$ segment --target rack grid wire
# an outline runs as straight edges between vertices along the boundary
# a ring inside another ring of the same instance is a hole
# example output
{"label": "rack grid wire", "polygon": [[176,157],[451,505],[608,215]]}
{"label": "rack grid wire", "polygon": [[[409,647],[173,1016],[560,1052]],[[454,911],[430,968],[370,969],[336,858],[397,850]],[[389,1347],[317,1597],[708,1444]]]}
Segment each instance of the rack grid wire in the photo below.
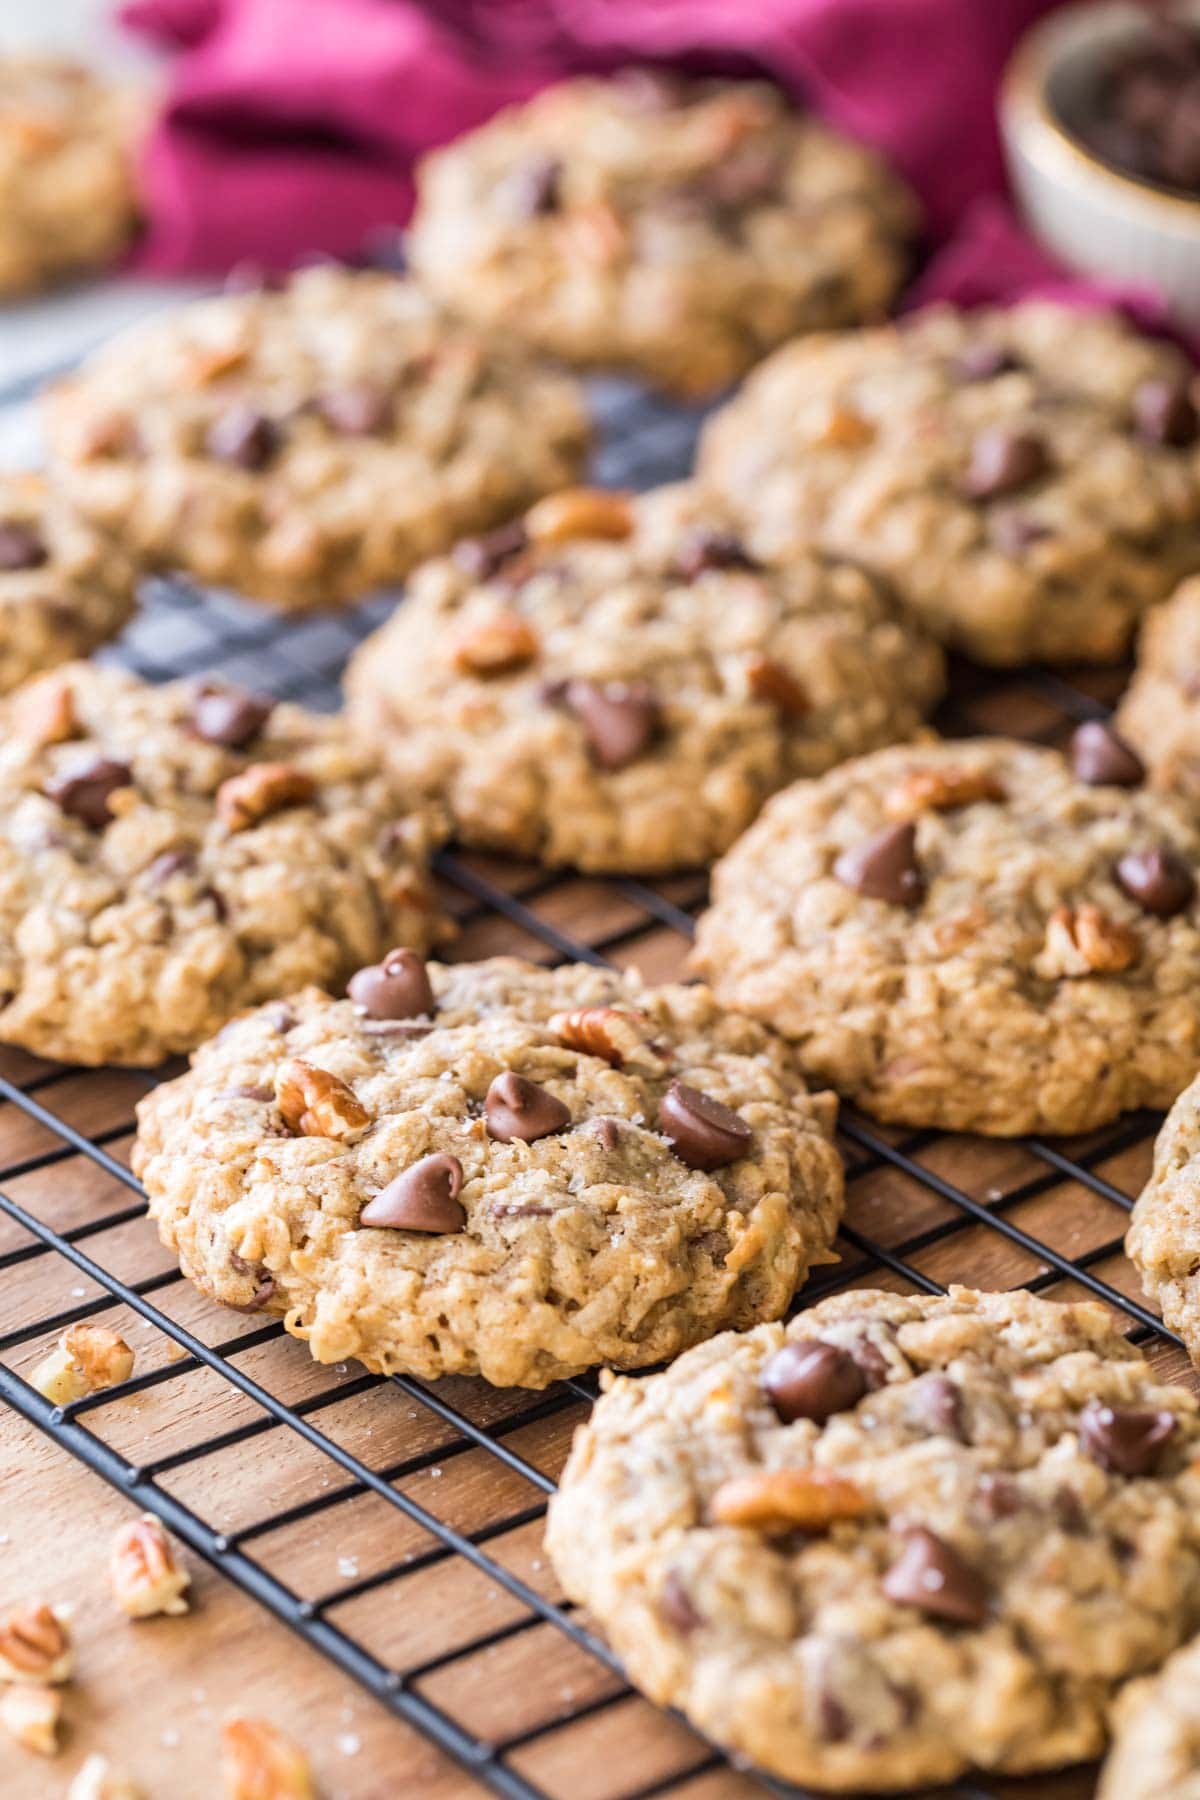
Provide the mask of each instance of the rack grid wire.
{"label": "rack grid wire", "polygon": [[[614,1657],[560,1595],[538,1550],[542,1518],[572,1430],[596,1397],[594,1380],[562,1382],[544,1393],[500,1393],[479,1382],[391,1379],[310,1364],[276,1321],[231,1330],[229,1313],[200,1301],[159,1253],[143,1220],[145,1198],[126,1165],[134,1099],[156,1078],[79,1071],[8,1053],[0,1063],[0,1122],[21,1121],[0,1171],[0,1398],[146,1511],[373,1696],[454,1758],[482,1788],[515,1800],[566,1800],[586,1757],[590,1792],[611,1800],[800,1793],[757,1772],[734,1771],[711,1745],[634,1698]],[[1140,1113],[1084,1140],[1009,1142],[886,1130],[846,1110],[841,1125],[849,1194],[837,1269],[808,1282],[796,1305],[851,1284],[940,1292],[950,1280],[1102,1299],[1173,1376],[1186,1369],[1179,1343],[1142,1302],[1120,1245],[1126,1216],[1146,1170],[1157,1119]],[[639,965],[652,979],[678,974],[705,887],[699,875],[655,882],[585,879],[449,852],[438,871],[462,929],[455,956],[508,952]],[[385,616],[393,600],[291,620],[173,579],[150,582],[141,614],[111,656],[150,680],[214,671],[322,708],[337,705],[339,673],[352,647]],[[996,677],[960,665],[937,723],[948,734],[999,730],[1056,743],[1080,720],[1104,715],[1123,678],[1112,670],[1071,679],[1037,669]],[[639,488],[686,472],[699,419],[621,383],[593,384],[600,438],[596,477]],[[144,1322],[161,1353],[123,1385],[63,1407],[52,1406],[25,1379],[30,1365],[70,1322],[95,1316]],[[1091,1780],[1070,1775],[1023,1783],[962,1782],[945,1791],[970,1800],[994,1794],[1080,1795]],[[339,1560],[339,1582],[323,1582],[303,1535],[329,1522],[358,1553]],[[512,1670],[566,1670],[564,1686],[550,1696],[513,1692]],[[597,1786],[596,1750],[631,1745],[610,1787]],[[254,1500],[239,1517],[224,1517],[222,1494],[233,1471]],[[289,1503],[269,1506],[252,1470],[266,1461]],[[488,1659],[499,1648],[508,1660],[508,1682],[498,1687]],[[65,1306],[45,1306],[63,1279],[77,1280]],[[404,1453],[380,1462],[370,1440],[377,1435]],[[137,1395],[136,1422],[122,1421],[122,1402]],[[211,1410],[215,1429],[194,1431]],[[56,1279],[34,1279],[51,1262]]]}

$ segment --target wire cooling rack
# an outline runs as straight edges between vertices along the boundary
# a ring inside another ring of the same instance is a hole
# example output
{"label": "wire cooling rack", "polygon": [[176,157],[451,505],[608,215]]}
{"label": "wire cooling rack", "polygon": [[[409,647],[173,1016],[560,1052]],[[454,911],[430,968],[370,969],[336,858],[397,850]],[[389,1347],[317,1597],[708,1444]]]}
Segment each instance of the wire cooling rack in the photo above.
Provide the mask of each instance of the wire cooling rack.
{"label": "wire cooling rack", "polygon": [[[517,1800],[710,1800],[798,1791],[727,1764],[710,1745],[631,1694],[613,1657],[561,1597],[540,1549],[541,1521],[572,1431],[595,1397],[593,1380],[564,1382],[543,1394],[500,1393],[479,1382],[382,1379],[348,1367],[318,1368],[271,1322],[245,1322],[193,1295],[143,1224],[144,1197],[125,1164],[135,1098],[154,1078],[76,1071],[11,1053],[0,1064],[0,1144],[15,1147],[0,1159],[0,1397],[175,1534],[388,1708],[455,1758],[484,1789]],[[1102,1299],[1175,1375],[1185,1369],[1178,1343],[1142,1302],[1120,1246],[1126,1215],[1147,1169],[1156,1118],[1139,1113],[1085,1140],[1001,1142],[881,1129],[847,1111],[840,1130],[849,1183],[838,1268],[807,1284],[799,1304],[853,1283],[937,1292],[950,1280]],[[439,872],[463,929],[455,955],[514,954],[638,964],[651,979],[678,974],[705,886],[699,876],[660,882],[584,880],[447,852]],[[337,676],[351,648],[387,613],[389,602],[291,621],[174,580],[152,583],[141,615],[112,656],[151,680],[211,670],[320,707],[337,705]],[[1074,680],[1036,670],[998,679],[962,667],[938,723],[949,733],[1003,731],[1056,743],[1082,718],[1103,716],[1122,679],[1111,672]],[[603,437],[597,476],[639,487],[686,472],[697,420],[621,384],[598,384],[594,398]],[[23,1377],[68,1323],[95,1316],[142,1331],[157,1347],[122,1387],[54,1408]],[[1078,1795],[1091,1789],[1080,1775],[1003,1785],[1005,1794]],[[332,1586],[311,1544],[328,1524],[345,1550]],[[968,1781],[947,1791],[978,1799],[999,1790]]]}

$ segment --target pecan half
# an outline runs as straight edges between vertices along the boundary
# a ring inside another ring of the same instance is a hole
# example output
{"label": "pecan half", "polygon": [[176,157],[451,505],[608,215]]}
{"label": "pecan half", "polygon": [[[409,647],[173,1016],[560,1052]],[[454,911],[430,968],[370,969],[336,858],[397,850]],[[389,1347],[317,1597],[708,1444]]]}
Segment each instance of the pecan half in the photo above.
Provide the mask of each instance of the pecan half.
{"label": "pecan half", "polygon": [[746,667],[747,686],[752,696],[770,703],[787,717],[796,718],[803,716],[810,710],[810,702],[803,688],[787,669],[777,662],[761,655],[751,658]]}
{"label": "pecan half", "polygon": [[713,1523],[741,1526],[766,1532],[808,1531],[820,1532],[839,1520],[860,1517],[868,1508],[867,1498],[853,1482],[833,1474],[807,1469],[764,1470],[730,1479],[720,1485],[710,1502],[709,1517]]}
{"label": "pecan half", "polygon": [[58,677],[49,676],[26,685],[15,698],[13,706],[13,726],[16,735],[34,748],[42,748],[67,741],[73,737],[78,727],[72,685]]}
{"label": "pecan half", "polygon": [[40,1602],[12,1610],[0,1623],[0,1681],[60,1684],[69,1678],[74,1665],[70,1636],[63,1618],[46,1603]]}
{"label": "pecan half", "polygon": [[59,1748],[57,1733],[63,1705],[61,1692],[57,1688],[34,1684],[10,1687],[0,1698],[0,1723],[11,1737],[23,1747],[37,1754],[49,1757],[55,1755]]}
{"label": "pecan half", "polygon": [[221,1731],[222,1769],[226,1800],[315,1800],[315,1790],[307,1757],[301,1750],[265,1719],[240,1716],[227,1722]]}
{"label": "pecan half", "polygon": [[612,1007],[602,1006],[576,1009],[554,1015],[549,1022],[549,1028],[567,1047],[600,1058],[615,1067],[621,1067],[627,1059],[644,1047],[644,1040],[638,1025],[638,1015]]}
{"label": "pecan half", "polygon": [[579,487],[552,494],[536,504],[526,516],[525,525],[528,538],[535,543],[557,543],[578,539],[597,538],[618,540],[628,537],[634,529],[634,518],[629,497],[623,493],[602,489]]}
{"label": "pecan half", "polygon": [[285,1122],[295,1135],[320,1136],[345,1140],[370,1124],[370,1115],[347,1084],[328,1071],[299,1059],[289,1059],[275,1077],[275,1098]]}
{"label": "pecan half", "polygon": [[835,403],[829,409],[813,437],[812,442],[821,447],[845,449],[858,448],[872,442],[876,434],[875,426],[851,408]]}
{"label": "pecan half", "polygon": [[1059,907],[1048,921],[1044,946],[1033,965],[1036,973],[1050,979],[1085,977],[1090,975],[1121,972],[1137,961],[1141,951],[1140,938],[1131,927],[1110,919],[1096,906],[1086,903],[1076,908]]}
{"label": "pecan half", "polygon": [[188,1611],[188,1602],[182,1597],[190,1584],[190,1576],[178,1561],[160,1521],[153,1514],[144,1514],[118,1528],[110,1550],[109,1573],[113,1596],[118,1606],[131,1618],[143,1618],[158,1614],[181,1614]]}
{"label": "pecan half", "polygon": [[949,766],[912,770],[887,798],[886,811],[893,818],[908,818],[926,811],[948,811],[981,801],[1002,802],[1006,797],[1002,785],[988,772],[978,768]]}
{"label": "pecan half", "polygon": [[451,647],[451,661],[460,672],[486,677],[504,674],[524,666],[535,659],[539,650],[539,640],[532,628],[523,618],[511,611],[500,611],[475,622],[456,637]]}
{"label": "pecan half", "polygon": [[216,794],[216,810],[219,818],[232,832],[247,829],[275,812],[310,801],[315,795],[316,785],[312,776],[294,765],[286,763],[256,763],[222,783]]}

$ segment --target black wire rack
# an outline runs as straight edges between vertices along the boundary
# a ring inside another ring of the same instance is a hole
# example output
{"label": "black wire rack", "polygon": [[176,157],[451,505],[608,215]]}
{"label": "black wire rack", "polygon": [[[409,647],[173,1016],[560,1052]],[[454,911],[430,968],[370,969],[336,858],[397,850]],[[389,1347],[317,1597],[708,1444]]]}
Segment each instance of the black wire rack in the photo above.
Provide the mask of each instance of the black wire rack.
{"label": "black wire rack", "polygon": [[[22,1154],[0,1167],[0,1284],[9,1318],[0,1320],[0,1398],[139,1506],[388,1708],[458,1761],[483,1789],[517,1800],[566,1800],[579,1756],[595,1757],[593,1729],[633,1703],[617,1662],[573,1609],[559,1602],[544,1564],[531,1555],[566,1437],[596,1397],[593,1380],[565,1382],[542,1394],[500,1394],[475,1381],[426,1382],[317,1368],[296,1348],[287,1383],[260,1372],[259,1354],[284,1334],[278,1321],[230,1330],[231,1314],[201,1305],[189,1325],[173,1266],[145,1275],[144,1194],[115,1150],[132,1131],[131,1101],[97,1123],[79,1099],[91,1075],[41,1063],[17,1079],[0,1078],[0,1102],[23,1117]],[[809,1283],[798,1305],[855,1282],[939,1292],[951,1280],[1101,1298],[1122,1315],[1132,1335],[1179,1368],[1178,1343],[1141,1301],[1120,1241],[1157,1121],[1141,1113],[1085,1140],[1000,1142],[887,1131],[847,1112],[841,1127],[849,1192],[837,1270]],[[458,955],[502,947],[543,958],[640,963],[654,974],[676,971],[704,892],[702,878],[600,882],[492,864],[447,852],[439,871],[464,930]],[[289,621],[235,599],[167,579],[150,584],[142,613],[111,656],[152,680],[213,670],[322,708],[337,705],[337,678],[350,649],[386,615],[391,601]],[[950,733],[1001,729],[1056,742],[1080,719],[1103,715],[1121,679],[1111,673],[1075,681],[1035,669],[1000,679],[961,667],[939,722]],[[143,1320],[171,1349],[120,1387],[56,1408],[21,1374],[71,1322],[121,1314]],[[698,419],[615,382],[596,386],[600,480],[640,487],[686,472]],[[551,1635],[571,1664],[571,1689],[502,1716],[471,1704],[471,1676],[489,1652]],[[229,1522],[220,1515],[221,1470],[271,1454],[285,1441],[302,1447],[324,1473],[300,1499]],[[340,1562],[337,1585],[297,1579],[287,1565],[288,1534],[321,1519],[345,1523],[365,1501],[398,1553]],[[617,1772],[604,1800],[642,1800],[692,1789],[722,1795],[721,1754],[680,1727],[666,1763],[650,1759],[643,1778]],[[454,1568],[469,1572],[472,1595],[443,1634],[421,1630],[403,1654],[358,1625],[358,1607],[384,1596],[391,1620],[423,1620],[424,1579]],[[345,1408],[382,1388],[412,1447],[385,1463],[338,1424]],[[22,1184],[51,1170],[92,1198],[48,1224]],[[51,1313],[22,1304],[22,1278],[44,1259],[58,1259],[69,1304]],[[471,1468],[488,1499],[467,1523],[441,1502],[437,1476]],[[190,1384],[207,1376],[219,1387],[219,1430],[189,1436]],[[121,1429],[121,1402],[135,1395],[156,1402],[152,1425]],[[751,1789],[782,1796],[798,1790],[741,1770]],[[1053,1781],[1003,1785],[1005,1793],[1066,1793]],[[946,1791],[977,1800],[995,1790],[968,1781]],[[556,1455],[529,1445],[550,1430]],[[584,914],[604,927],[579,931]]]}

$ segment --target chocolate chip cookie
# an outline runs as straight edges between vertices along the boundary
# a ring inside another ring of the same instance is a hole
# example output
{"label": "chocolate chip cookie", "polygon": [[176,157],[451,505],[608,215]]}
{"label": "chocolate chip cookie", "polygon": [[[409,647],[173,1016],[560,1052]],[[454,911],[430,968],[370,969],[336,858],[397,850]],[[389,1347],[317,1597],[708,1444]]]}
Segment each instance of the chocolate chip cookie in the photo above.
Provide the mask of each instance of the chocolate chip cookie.
{"label": "chocolate chip cookie", "polygon": [[343,724],[216,683],[186,682],[151,688],[125,673],[77,662],[25,685],[0,705],[0,1041],[70,1062],[150,1065],[199,1043],[239,1009],[313,981],[335,982],[401,936],[421,946],[436,941],[445,925],[425,874],[433,822],[400,813],[373,759],[350,743]]}
{"label": "chocolate chip cookie", "polygon": [[1082,726],[1067,759],[1053,751],[996,738],[884,750],[781,792],[716,869],[712,907],[699,923],[695,964],[725,1000],[795,1039],[805,1070],[882,1119],[914,1126],[1008,1134],[1086,1131],[1135,1106],[1169,1106],[1200,1063],[1200,828],[1190,808],[1142,787],[1140,761],[1108,727]]}
{"label": "chocolate chip cookie", "polygon": [[329,605],[393,580],[467,531],[487,528],[577,475],[589,434],[576,384],[448,320],[416,286],[384,273],[324,266],[304,271],[280,291],[242,292],[201,300],[120,337],[48,393],[44,421],[61,482],[78,508],[153,566],[179,568],[202,581],[228,584],[258,598],[293,608]]}
{"label": "chocolate chip cookie", "polygon": [[1196,1800],[1200,1792],[1200,1639],[1173,1654],[1158,1673],[1132,1683],[1119,1696],[1113,1716],[1114,1743],[1101,1774],[1096,1800]]}
{"label": "chocolate chip cookie", "polygon": [[1200,563],[1200,436],[1189,365],[1174,347],[1142,338],[1116,316],[1034,300],[1009,310],[967,314],[937,307],[892,328],[802,341],[777,352],[705,431],[698,468],[745,512],[752,549],[815,541],[830,551],[859,558],[887,574],[929,630],[978,660],[998,665],[1120,660],[1139,617]]}
{"label": "chocolate chip cookie", "polygon": [[133,612],[135,580],[132,567],[120,549],[77,518],[37,474],[0,472],[0,693],[7,692],[31,676],[86,653],[119,632]]}
{"label": "chocolate chip cookie", "polygon": [[539,502],[523,522],[461,545],[451,557],[423,567],[389,623],[359,651],[347,677],[350,712],[365,741],[381,748],[401,794],[446,802],[463,842],[590,870],[649,871],[701,864],[724,851],[776,787],[859,752],[911,736],[943,686],[939,648],[901,615],[878,582],[855,566],[810,554],[771,564],[752,558],[718,505],[692,485],[682,484],[633,499],[597,490],[571,490]]}
{"label": "chocolate chip cookie", "polygon": [[32,291],[76,273],[110,264],[123,252],[132,236],[137,218],[132,156],[148,110],[144,97],[103,80],[71,59],[0,56],[0,296],[11,297]]}
{"label": "chocolate chip cookie", "polygon": [[424,159],[418,171],[418,204],[409,244],[414,267],[432,290],[463,315],[578,365],[627,367],[682,395],[699,396],[726,386],[768,350],[794,333],[880,317],[901,284],[916,223],[915,201],[874,153],[791,109],[782,94],[764,83],[685,80],[665,73],[635,71],[614,80],[580,79],[558,85]]}
{"label": "chocolate chip cookie", "polygon": [[733,1751],[777,1775],[827,1791],[925,1790],[974,1766],[1011,1774],[1057,1767],[1095,1755],[1106,1741],[1106,1705],[1124,1679],[1157,1666],[1200,1622],[1200,1420],[1194,1395],[1163,1383],[1099,1306],[953,1288],[945,1298],[847,1291],[782,1324],[715,1338],[646,1380],[616,1379],[578,1435],[549,1519],[548,1548],[567,1593],[598,1619],[637,1685]]}
{"label": "chocolate chip cookie", "polygon": [[380,1372],[481,1374],[494,1384],[538,1387],[601,1363],[644,1367],[722,1328],[779,1316],[812,1263],[826,1261],[842,1205],[841,1163],[831,1143],[833,1097],[807,1094],[791,1050],[759,1025],[721,1010],[704,987],[643,988],[636,978],[581,965],[545,970],[511,959],[438,968],[401,949],[355,975],[343,1000],[313,989],[237,1020],[195,1055],[191,1071],[141,1103],[135,1160],[161,1233],[191,1281],[224,1303],[272,1309],[323,1363],[354,1356]]}
{"label": "chocolate chip cookie", "polygon": [[1144,761],[1152,784],[1178,793],[1194,805],[1200,797],[1200,581],[1186,581],[1166,603],[1151,612],[1142,628],[1136,671],[1117,714],[1117,727]]}

